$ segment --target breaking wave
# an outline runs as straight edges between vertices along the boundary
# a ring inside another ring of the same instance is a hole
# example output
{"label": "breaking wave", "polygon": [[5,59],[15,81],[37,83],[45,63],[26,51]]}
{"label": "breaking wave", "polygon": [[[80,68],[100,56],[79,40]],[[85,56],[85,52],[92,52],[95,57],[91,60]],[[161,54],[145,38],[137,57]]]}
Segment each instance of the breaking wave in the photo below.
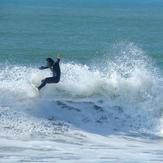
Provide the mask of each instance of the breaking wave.
{"label": "breaking wave", "polygon": [[3,66],[0,71],[0,132],[0,136],[11,136],[16,135],[35,136],[40,135],[45,136],[54,136],[56,132],[62,133],[67,131],[72,128],[106,135],[115,132],[135,132],[142,133],[147,132],[157,134],[161,134],[162,130],[163,94],[163,80],[157,69],[151,62],[149,58],[145,55],[141,49],[132,44],[126,45],[118,45],[114,50],[114,57],[110,58],[107,55],[104,57],[105,61],[103,65],[91,66],[74,63],[61,63],[62,75],[61,83],[48,85],[41,92],[41,97],[37,97],[31,85],[31,82],[39,85],[41,79],[50,75],[49,70],[41,71],[34,67],[10,65]]}

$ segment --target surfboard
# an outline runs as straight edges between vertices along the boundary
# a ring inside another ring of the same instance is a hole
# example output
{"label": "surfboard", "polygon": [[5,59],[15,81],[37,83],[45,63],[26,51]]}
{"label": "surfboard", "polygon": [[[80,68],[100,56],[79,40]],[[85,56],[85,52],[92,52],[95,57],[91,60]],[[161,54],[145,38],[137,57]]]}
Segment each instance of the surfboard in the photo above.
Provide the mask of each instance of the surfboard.
{"label": "surfboard", "polygon": [[35,95],[41,97],[40,94],[40,93],[38,89],[35,84],[31,82],[31,86],[33,90]]}

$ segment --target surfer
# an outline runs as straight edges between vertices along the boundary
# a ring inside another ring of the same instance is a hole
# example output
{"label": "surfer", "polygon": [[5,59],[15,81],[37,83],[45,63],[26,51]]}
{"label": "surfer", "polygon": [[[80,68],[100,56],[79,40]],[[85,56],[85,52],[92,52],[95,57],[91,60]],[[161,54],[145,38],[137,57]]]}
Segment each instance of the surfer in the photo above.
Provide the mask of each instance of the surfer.
{"label": "surfer", "polygon": [[48,84],[53,83],[58,83],[60,80],[61,72],[59,62],[60,64],[60,57],[57,57],[57,60],[55,61],[51,58],[46,58],[46,66],[42,66],[38,68],[41,70],[42,70],[50,68],[50,69],[52,72],[53,76],[51,77],[46,78],[41,81],[41,84],[38,88],[38,90],[41,90],[48,82]]}

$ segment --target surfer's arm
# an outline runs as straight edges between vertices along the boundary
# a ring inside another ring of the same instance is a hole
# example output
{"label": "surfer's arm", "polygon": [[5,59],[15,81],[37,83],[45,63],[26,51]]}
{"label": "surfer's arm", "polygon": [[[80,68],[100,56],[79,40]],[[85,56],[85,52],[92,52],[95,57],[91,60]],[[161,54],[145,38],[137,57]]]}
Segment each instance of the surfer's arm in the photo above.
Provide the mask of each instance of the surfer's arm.
{"label": "surfer's arm", "polygon": [[60,57],[57,57],[57,59],[55,63],[59,63],[60,61]]}
{"label": "surfer's arm", "polygon": [[48,68],[50,68],[46,66],[42,66],[38,68],[41,70],[43,70]]}

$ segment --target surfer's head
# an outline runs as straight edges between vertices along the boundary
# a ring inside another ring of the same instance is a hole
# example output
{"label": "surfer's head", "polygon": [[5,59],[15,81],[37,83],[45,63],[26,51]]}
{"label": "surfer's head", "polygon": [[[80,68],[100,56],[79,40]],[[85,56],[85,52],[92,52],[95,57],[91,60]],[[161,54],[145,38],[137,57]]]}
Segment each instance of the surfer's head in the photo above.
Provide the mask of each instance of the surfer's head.
{"label": "surfer's head", "polygon": [[54,64],[54,60],[51,58],[46,58],[46,63],[48,67],[50,67]]}

